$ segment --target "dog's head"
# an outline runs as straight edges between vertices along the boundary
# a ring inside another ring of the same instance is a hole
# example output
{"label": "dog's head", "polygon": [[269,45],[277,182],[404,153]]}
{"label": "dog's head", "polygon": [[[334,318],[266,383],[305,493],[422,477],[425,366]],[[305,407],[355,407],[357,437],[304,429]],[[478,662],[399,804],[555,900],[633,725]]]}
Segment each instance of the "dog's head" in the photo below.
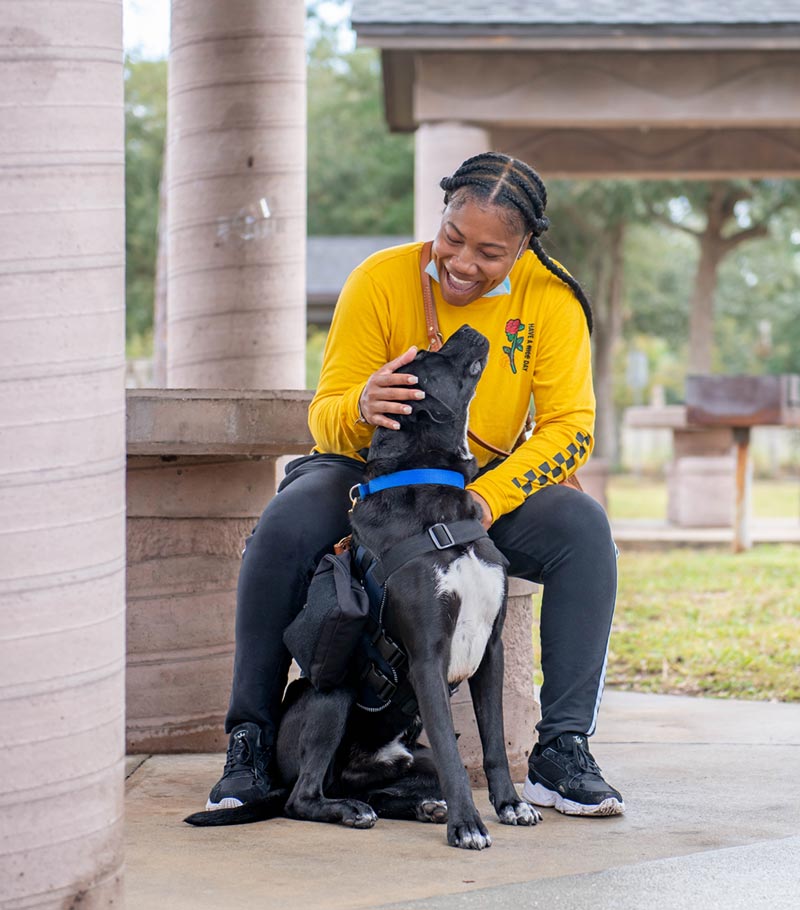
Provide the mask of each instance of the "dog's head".
{"label": "dog's head", "polygon": [[377,428],[370,448],[370,460],[377,458],[396,458],[417,464],[429,463],[431,454],[446,459],[449,455],[455,463],[472,461],[466,438],[469,407],[488,357],[489,343],[486,337],[466,324],[448,339],[439,351],[420,351],[411,363],[396,371],[418,376],[418,388],[426,393],[422,401],[410,401],[411,411],[410,415],[397,415],[400,431]]}

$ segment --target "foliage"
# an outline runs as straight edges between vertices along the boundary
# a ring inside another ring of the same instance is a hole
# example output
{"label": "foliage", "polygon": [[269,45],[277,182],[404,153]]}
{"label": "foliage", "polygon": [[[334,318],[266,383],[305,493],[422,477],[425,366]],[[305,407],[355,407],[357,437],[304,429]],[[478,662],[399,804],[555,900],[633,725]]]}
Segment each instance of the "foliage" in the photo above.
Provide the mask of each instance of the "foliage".
{"label": "foliage", "polygon": [[[607,241],[613,227],[624,219],[627,224],[624,259],[622,342],[618,350],[614,395],[618,409],[632,402],[626,380],[625,365],[629,350],[645,350],[650,365],[650,385],[666,385],[667,401],[682,401],[687,352],[689,303],[700,252],[696,234],[704,229],[704,208],[711,188],[708,182],[554,181],[550,187],[548,212],[554,225],[545,237],[554,256],[562,260],[585,285],[597,304],[600,261],[609,254]],[[741,197],[724,231],[726,239],[763,224],[769,233],[732,248],[720,266],[715,323],[716,368],[724,372],[797,372],[800,365],[800,239],[797,226],[800,203],[800,182],[794,180],[730,181]]]}
{"label": "foliage", "polygon": [[125,62],[125,127],[126,267],[126,333],[129,340],[145,336],[152,328],[160,186],[166,127],[167,61],[133,60],[129,58]]}
{"label": "foliage", "polygon": [[[652,200],[649,207],[654,218],[693,237],[698,244],[699,256],[689,301],[694,319],[690,330],[688,364],[692,370],[723,372],[764,372],[768,367],[764,360],[767,346],[756,335],[762,333],[758,323],[765,325],[771,321],[755,318],[752,306],[747,307],[746,318],[731,322],[730,313],[722,312],[722,276],[734,257],[739,261],[734,275],[741,291],[743,283],[752,289],[759,281],[758,257],[752,254],[761,238],[774,240],[779,229],[781,214],[790,211],[795,215],[800,204],[800,181],[770,179],[766,180],[734,180],[675,184],[669,199]],[[742,256],[753,259],[754,267],[742,267]],[[787,262],[785,243],[783,265]],[[710,320],[714,312],[713,327]]]}
{"label": "foliage", "polygon": [[673,353],[686,347],[688,321],[688,301],[690,296],[692,278],[697,262],[697,247],[692,238],[649,220],[632,227],[628,234],[625,253],[625,337],[632,341],[638,336],[652,336],[665,340]]}
{"label": "foliage", "polygon": [[718,307],[719,319],[716,326],[718,348],[723,354],[726,372],[746,372],[763,373],[800,372],[800,233],[797,229],[799,205],[794,204],[772,217],[770,235],[735,251],[721,269]]}
{"label": "foliage", "polygon": [[390,135],[382,112],[380,65],[377,51],[362,49],[342,53],[337,51],[335,35],[331,29],[321,26],[319,37],[308,51],[308,231],[310,235],[343,234],[411,234],[413,227],[413,138],[406,135]]}
{"label": "foliage", "polygon": [[316,389],[319,379],[324,348],[327,338],[327,330],[317,327],[310,326],[308,331],[306,347],[306,389]]}

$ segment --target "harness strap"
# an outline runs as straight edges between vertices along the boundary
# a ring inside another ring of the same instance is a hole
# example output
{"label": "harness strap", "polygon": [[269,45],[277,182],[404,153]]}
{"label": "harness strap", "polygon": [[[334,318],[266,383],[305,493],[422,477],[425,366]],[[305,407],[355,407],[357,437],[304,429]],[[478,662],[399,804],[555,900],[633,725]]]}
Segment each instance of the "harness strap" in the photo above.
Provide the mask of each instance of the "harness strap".
{"label": "harness strap", "polygon": [[440,523],[394,546],[385,554],[377,556],[361,544],[356,547],[353,565],[361,577],[369,598],[369,616],[373,631],[366,641],[366,663],[361,677],[362,687],[359,706],[370,711],[378,711],[393,703],[411,717],[417,712],[417,702],[407,674],[407,656],[404,650],[387,635],[382,622],[382,611],[387,579],[400,568],[419,555],[471,542],[489,536],[476,519],[467,519],[448,524]]}
{"label": "harness strap", "polygon": [[448,524],[440,523],[395,545],[387,553],[376,556],[360,544],[356,551],[356,565],[361,573],[368,591],[371,583],[382,589],[389,577],[400,568],[417,556],[461,544],[469,543],[487,536],[487,532],[476,519],[465,519]]}

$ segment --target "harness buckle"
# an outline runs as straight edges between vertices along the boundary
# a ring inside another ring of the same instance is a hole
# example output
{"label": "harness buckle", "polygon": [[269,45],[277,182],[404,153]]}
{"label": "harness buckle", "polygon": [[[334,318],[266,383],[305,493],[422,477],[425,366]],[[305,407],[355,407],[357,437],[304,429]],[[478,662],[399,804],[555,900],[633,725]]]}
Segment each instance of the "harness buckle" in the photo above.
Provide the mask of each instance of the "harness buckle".
{"label": "harness buckle", "polygon": [[365,681],[381,701],[389,702],[397,689],[397,684],[383,673],[374,663],[370,663],[364,678]]}
{"label": "harness buckle", "polygon": [[406,663],[406,654],[388,635],[380,626],[373,639],[373,643],[381,655],[383,659],[393,670],[397,670]]}
{"label": "harness buckle", "polygon": [[437,523],[429,528],[427,532],[431,539],[434,545],[438,550],[442,550],[451,547],[455,545],[455,541],[447,525],[443,523]]}

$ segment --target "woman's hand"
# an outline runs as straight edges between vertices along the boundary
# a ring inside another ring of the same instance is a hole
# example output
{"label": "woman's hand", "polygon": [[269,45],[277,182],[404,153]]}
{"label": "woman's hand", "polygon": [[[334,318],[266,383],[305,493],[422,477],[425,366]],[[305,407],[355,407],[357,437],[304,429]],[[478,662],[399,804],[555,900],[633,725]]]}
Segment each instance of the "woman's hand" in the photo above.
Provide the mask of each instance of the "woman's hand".
{"label": "woman's hand", "polygon": [[493,522],[493,518],[491,510],[485,499],[478,494],[471,490],[470,489],[469,493],[480,508],[482,515],[480,521],[485,530],[488,530],[491,526]]}
{"label": "woman's hand", "polygon": [[425,397],[424,391],[410,387],[417,383],[418,379],[415,375],[393,372],[399,368],[413,361],[418,349],[414,345],[403,354],[381,367],[368,378],[359,400],[359,410],[362,418],[367,424],[398,430],[400,424],[391,418],[392,414],[411,414],[411,407],[406,403],[410,400],[419,400]]}

